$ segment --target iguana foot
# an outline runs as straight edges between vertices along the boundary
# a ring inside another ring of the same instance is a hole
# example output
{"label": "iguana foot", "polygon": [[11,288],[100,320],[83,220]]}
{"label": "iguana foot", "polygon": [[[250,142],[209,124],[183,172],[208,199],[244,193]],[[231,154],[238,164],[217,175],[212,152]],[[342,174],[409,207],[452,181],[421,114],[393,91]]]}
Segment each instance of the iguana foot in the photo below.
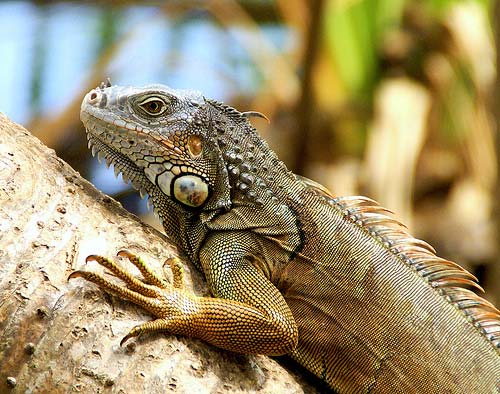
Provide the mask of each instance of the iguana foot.
{"label": "iguana foot", "polygon": [[[173,283],[171,284],[161,278],[154,272],[149,267],[141,258],[125,250],[120,250],[117,255],[126,258],[137,267],[145,281],[140,280],[108,258],[97,255],[91,255],[86,258],[86,262],[95,261],[107,269],[124,282],[125,286],[116,283],[105,278],[101,275],[93,272],[77,270],[69,275],[67,280],[80,277],[96,284],[105,290],[127,299],[143,307],[156,316],[163,317],[167,309],[165,305],[170,304],[166,298],[175,299],[179,303],[182,296],[179,291],[184,288],[184,271],[181,262],[176,258],[168,258],[164,263],[169,265],[173,275]],[[120,345],[124,344],[128,339],[138,336],[143,333],[168,330],[171,326],[171,319],[159,318],[134,327],[121,341]]]}
{"label": "iguana foot", "polygon": [[[176,259],[167,259],[166,264],[170,265],[173,275],[172,285],[161,278],[151,270],[143,260],[127,251],[120,251],[117,255],[127,258],[142,274],[143,280],[139,279],[110,259],[96,255],[87,256],[86,261],[94,260],[108,270],[125,284],[120,284],[97,273],[86,271],[76,271],[69,275],[69,279],[80,277],[96,284],[104,290],[131,301],[140,306],[157,318],[136,326],[120,341],[121,346],[129,339],[147,333],[162,331],[201,339],[221,348],[242,353],[279,355],[292,351],[297,345],[298,333],[296,324],[287,305],[279,291],[260,273],[251,265],[246,265],[241,275],[234,276],[234,270],[229,270],[226,280],[229,287],[228,298],[208,297],[198,297],[184,287],[184,278],[182,264]],[[250,287],[249,296],[243,291]]]}

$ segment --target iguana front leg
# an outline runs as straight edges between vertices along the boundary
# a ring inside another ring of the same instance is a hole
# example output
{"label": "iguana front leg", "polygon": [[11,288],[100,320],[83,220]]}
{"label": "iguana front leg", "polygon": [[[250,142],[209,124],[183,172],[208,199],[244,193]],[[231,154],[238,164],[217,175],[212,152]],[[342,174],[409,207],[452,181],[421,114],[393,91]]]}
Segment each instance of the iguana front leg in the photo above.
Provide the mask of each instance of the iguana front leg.
{"label": "iguana front leg", "polygon": [[198,297],[184,288],[181,268],[171,259],[170,264],[174,274],[174,285],[169,284],[150,270],[143,260],[127,252],[118,253],[127,258],[140,270],[147,283],[142,282],[112,261],[101,256],[88,256],[87,261],[94,260],[114,273],[127,286],[119,285],[94,272],[76,271],[70,275],[69,279],[80,277],[95,283],[106,290],[140,305],[157,318],[135,327],[122,339],[121,344],[130,338],[145,333],[163,331],[186,336],[199,338],[218,347],[240,353],[278,355],[288,353],[296,347],[298,339],[297,327],[288,306],[279,292],[263,274],[241,256],[241,249],[235,248],[232,252],[223,256],[216,255],[209,261],[204,261],[205,265],[215,268],[209,271],[218,273],[209,277],[215,279],[215,293],[222,298]]}

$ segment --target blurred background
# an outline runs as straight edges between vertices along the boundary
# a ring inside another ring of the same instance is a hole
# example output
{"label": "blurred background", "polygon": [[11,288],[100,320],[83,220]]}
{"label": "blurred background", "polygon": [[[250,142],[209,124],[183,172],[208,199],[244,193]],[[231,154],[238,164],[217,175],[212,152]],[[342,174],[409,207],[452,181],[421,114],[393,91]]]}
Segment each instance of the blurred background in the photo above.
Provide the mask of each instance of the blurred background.
{"label": "blurred background", "polygon": [[163,83],[176,88],[192,88],[244,111],[255,110],[266,114],[272,123],[255,119],[253,123],[291,170],[325,184],[336,195],[367,194],[395,212],[416,236],[430,242],[442,256],[460,263],[476,274],[488,292],[488,298],[500,306],[500,193],[498,126],[496,120],[500,113],[499,42],[500,0],[272,0],[69,1],[0,1],[0,110],[16,122],[21,123],[94,184],[148,222],[159,227],[141,199],[88,153],[78,110],[84,94],[109,76],[114,84],[136,85]]}

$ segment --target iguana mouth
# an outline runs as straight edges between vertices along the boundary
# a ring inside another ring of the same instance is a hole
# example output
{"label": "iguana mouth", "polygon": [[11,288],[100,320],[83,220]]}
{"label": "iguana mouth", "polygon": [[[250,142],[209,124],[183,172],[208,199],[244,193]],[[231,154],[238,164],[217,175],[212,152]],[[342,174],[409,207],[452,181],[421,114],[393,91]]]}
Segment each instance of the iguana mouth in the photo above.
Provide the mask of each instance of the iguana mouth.
{"label": "iguana mouth", "polygon": [[94,107],[105,108],[108,103],[107,95],[103,92],[104,88],[112,86],[108,78],[107,81],[102,83],[86,95],[82,103],[80,117],[85,127],[88,143],[88,147],[94,157],[97,156],[99,162],[105,161],[107,168],[113,165],[115,177],[122,175],[122,179],[126,184],[131,183],[133,187],[139,191],[142,197],[147,194],[144,185],[147,185],[147,181],[142,170],[129,158],[118,150],[112,147],[99,137],[105,128],[109,127],[109,119],[105,119]]}
{"label": "iguana mouth", "polygon": [[[137,139],[144,138],[151,139],[169,151],[174,159],[181,152],[167,139],[156,137],[146,128],[126,121],[117,116],[112,117],[106,107],[115,106],[124,110],[126,103],[122,96],[111,98],[104,90],[112,85],[109,80],[88,93],[82,103],[80,117],[85,126],[89,148],[93,156],[97,156],[100,163],[103,158],[108,168],[113,165],[116,178],[121,174],[124,182],[132,185],[134,189],[139,191],[141,198],[157,193],[161,193],[157,186],[147,176],[144,168],[140,166],[121,149],[133,151],[138,144]],[[114,141],[107,141],[107,137],[116,134],[116,129],[132,132],[129,138],[120,139],[120,146],[114,146]]]}
{"label": "iguana mouth", "polygon": [[207,174],[190,163],[185,158],[187,149],[191,148],[190,155],[197,154],[197,146],[200,150],[201,142],[198,136],[198,146],[196,138],[192,137],[192,143],[185,147],[179,146],[169,138],[169,134],[155,132],[147,122],[140,124],[133,122],[134,114],[124,94],[107,94],[104,88],[98,87],[87,94],[82,102],[81,111],[81,119],[85,126],[88,140],[88,146],[94,156],[97,154],[99,161],[105,160],[107,167],[113,165],[116,178],[121,172],[123,181],[127,183],[131,182],[132,186],[140,192],[141,198],[148,196],[156,196],[160,199],[163,194],[184,205],[191,208],[197,208],[204,204],[211,195],[211,187],[208,182]]}
{"label": "iguana mouth", "polygon": [[130,184],[137,190],[138,190],[142,198],[146,197],[150,192],[145,186],[151,183],[147,179],[142,169],[139,167],[125,155],[117,151],[108,145],[88,130],[92,126],[87,126],[86,131],[88,143],[88,147],[91,151],[94,157],[97,155],[99,162],[105,161],[107,167],[113,166],[115,177],[119,178],[120,173],[125,184]]}

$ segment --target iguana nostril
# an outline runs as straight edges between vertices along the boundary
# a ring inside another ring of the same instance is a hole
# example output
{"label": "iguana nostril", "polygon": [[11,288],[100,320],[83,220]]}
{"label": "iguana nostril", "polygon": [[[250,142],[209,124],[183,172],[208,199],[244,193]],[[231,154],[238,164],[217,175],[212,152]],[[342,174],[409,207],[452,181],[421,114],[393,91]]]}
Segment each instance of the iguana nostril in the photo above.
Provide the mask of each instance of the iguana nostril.
{"label": "iguana nostril", "polygon": [[92,90],[88,95],[86,99],[87,103],[94,106],[99,106],[100,108],[104,108],[107,104],[107,97],[105,93],[97,91],[98,90]]}

